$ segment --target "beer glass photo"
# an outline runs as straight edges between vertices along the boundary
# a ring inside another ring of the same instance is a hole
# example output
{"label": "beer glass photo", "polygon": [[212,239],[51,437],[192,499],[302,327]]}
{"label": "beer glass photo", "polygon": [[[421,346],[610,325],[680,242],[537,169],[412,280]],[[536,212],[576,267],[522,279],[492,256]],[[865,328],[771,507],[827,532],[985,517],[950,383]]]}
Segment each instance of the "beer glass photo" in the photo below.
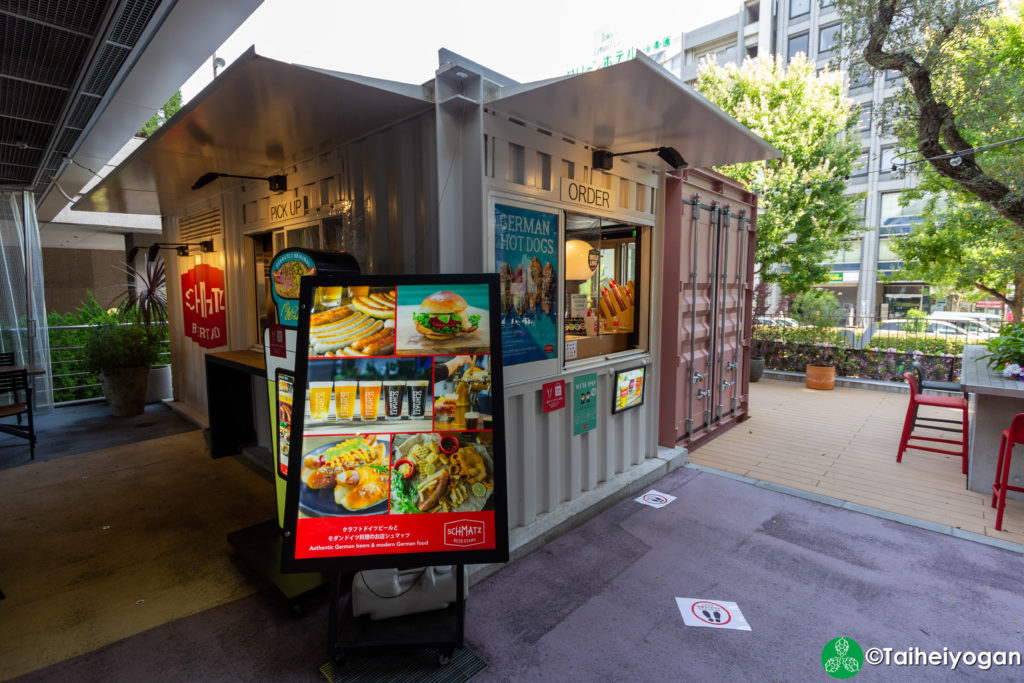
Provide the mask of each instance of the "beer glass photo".
{"label": "beer glass photo", "polygon": [[331,400],[332,385],[332,381],[309,381],[309,410],[311,419],[322,421],[327,419]]}
{"label": "beer glass photo", "polygon": [[401,417],[403,406],[403,402],[406,386],[406,381],[394,380],[385,380],[383,384],[386,417],[390,419],[397,419]]}
{"label": "beer glass photo", "polygon": [[409,415],[413,418],[424,418],[427,404],[430,399],[428,389],[428,380],[412,380],[408,381],[409,401]]}
{"label": "beer glass photo", "polygon": [[357,398],[357,382],[350,380],[338,380],[335,385],[336,416],[340,420],[353,420]]}
{"label": "beer glass photo", "polygon": [[360,381],[359,384],[361,416],[363,420],[375,420],[378,416],[378,406],[381,395],[382,382],[378,380],[374,381]]}
{"label": "beer glass photo", "polygon": [[334,287],[320,287],[317,289],[319,305],[323,308],[334,308],[340,305],[343,287],[338,286]]}

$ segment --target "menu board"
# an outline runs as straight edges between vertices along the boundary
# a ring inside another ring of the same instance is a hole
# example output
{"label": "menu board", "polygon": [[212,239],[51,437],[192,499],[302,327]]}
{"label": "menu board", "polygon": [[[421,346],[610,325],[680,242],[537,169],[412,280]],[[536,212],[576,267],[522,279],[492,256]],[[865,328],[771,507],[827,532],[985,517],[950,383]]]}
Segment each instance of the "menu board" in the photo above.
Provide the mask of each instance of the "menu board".
{"label": "menu board", "polygon": [[613,397],[612,412],[615,413],[642,405],[644,397],[643,390],[645,382],[645,366],[616,372],[614,386],[615,395]]}
{"label": "menu board", "polygon": [[343,571],[402,566],[507,562],[508,546],[498,274],[475,275],[385,276],[329,275],[302,277],[285,514],[284,571]]}

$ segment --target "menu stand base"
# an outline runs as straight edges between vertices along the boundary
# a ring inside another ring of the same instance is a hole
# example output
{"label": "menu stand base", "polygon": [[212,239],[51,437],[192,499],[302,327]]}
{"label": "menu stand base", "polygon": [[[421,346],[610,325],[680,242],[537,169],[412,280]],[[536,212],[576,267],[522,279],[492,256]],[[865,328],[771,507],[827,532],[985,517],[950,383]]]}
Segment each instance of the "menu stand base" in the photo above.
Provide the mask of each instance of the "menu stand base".
{"label": "menu stand base", "polygon": [[245,564],[259,576],[271,582],[289,602],[293,611],[301,617],[305,612],[303,597],[326,583],[327,577],[320,573],[281,573],[281,563],[283,543],[282,532],[275,518],[229,533],[227,538]]}
{"label": "menu stand base", "polygon": [[415,649],[438,649],[437,662],[441,665],[448,664],[456,649],[464,648],[465,602],[465,565],[456,565],[456,601],[443,609],[379,620],[371,620],[368,615],[353,617],[351,595],[346,598],[343,607],[340,603],[343,592],[342,581],[351,579],[351,574],[336,573],[329,577],[330,599],[328,634],[328,656],[340,664],[350,655],[392,651],[396,648]]}

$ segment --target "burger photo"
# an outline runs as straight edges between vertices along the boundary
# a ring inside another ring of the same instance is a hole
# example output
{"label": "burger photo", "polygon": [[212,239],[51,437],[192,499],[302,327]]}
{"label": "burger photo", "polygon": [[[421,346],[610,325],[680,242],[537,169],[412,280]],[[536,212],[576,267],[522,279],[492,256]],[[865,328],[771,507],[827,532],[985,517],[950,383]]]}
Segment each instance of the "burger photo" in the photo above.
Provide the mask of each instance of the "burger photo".
{"label": "burger photo", "polygon": [[467,303],[464,298],[456,293],[448,291],[438,291],[424,299],[420,305],[420,310],[413,314],[416,330],[426,338],[434,340],[443,340],[454,339],[461,335],[471,333],[477,330],[481,316],[477,314],[465,314]]}

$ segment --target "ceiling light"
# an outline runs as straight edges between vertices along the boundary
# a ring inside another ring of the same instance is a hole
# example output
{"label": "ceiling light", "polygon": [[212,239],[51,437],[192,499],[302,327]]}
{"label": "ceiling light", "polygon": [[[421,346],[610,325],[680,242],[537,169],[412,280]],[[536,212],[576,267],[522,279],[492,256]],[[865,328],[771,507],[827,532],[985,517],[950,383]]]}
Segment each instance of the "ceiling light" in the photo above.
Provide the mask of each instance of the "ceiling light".
{"label": "ceiling light", "polygon": [[202,188],[219,178],[224,177],[238,178],[258,180],[266,180],[269,185],[270,192],[281,192],[287,190],[287,181],[285,175],[273,175],[265,177],[242,175],[213,172],[207,172],[198,178],[192,186],[191,190],[197,190]]}
{"label": "ceiling light", "polygon": [[666,163],[674,169],[683,169],[689,166],[682,156],[674,147],[662,147],[626,152],[615,153],[605,150],[593,149],[592,160],[592,168],[602,170],[612,170],[613,157],[655,152]]}

